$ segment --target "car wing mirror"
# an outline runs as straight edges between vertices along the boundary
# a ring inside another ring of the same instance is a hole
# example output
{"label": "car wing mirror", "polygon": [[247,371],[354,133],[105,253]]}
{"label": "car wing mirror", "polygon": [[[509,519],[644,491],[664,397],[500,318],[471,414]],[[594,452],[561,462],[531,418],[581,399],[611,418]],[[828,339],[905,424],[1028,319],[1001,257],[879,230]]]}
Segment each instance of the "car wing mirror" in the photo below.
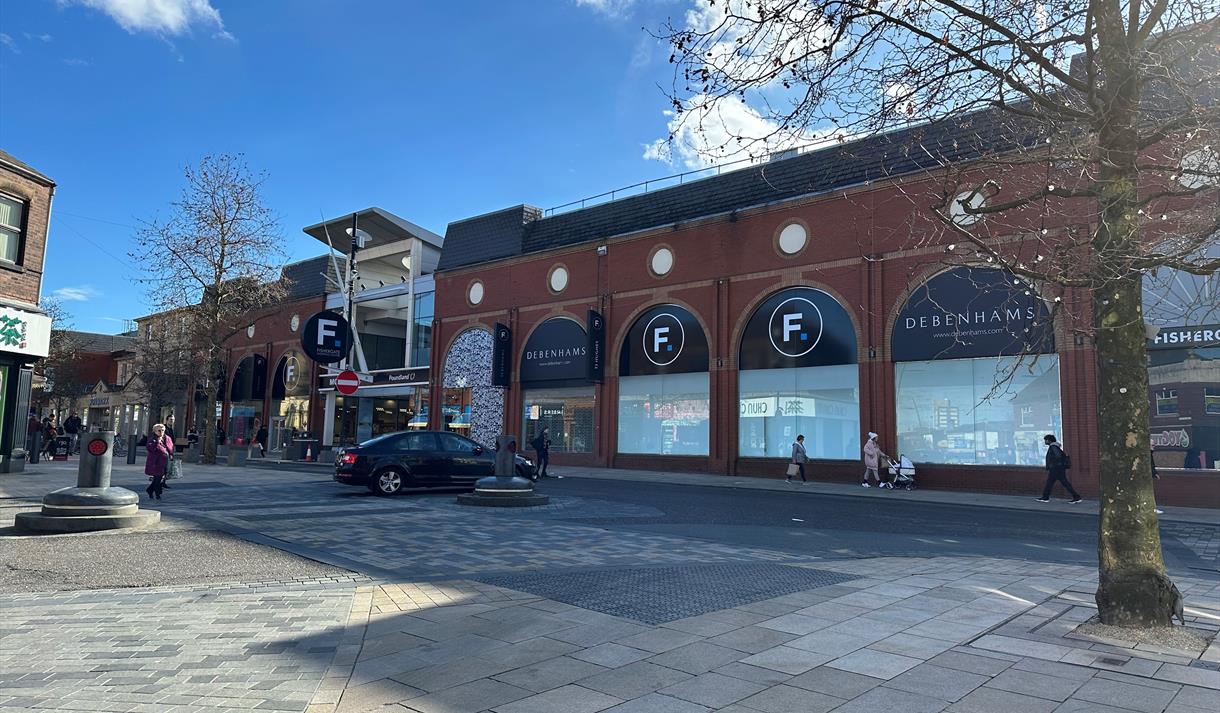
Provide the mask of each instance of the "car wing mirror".
{"label": "car wing mirror", "polygon": [[483,454],[484,450],[481,446],[476,446],[473,451],[475,455],[479,455]]}

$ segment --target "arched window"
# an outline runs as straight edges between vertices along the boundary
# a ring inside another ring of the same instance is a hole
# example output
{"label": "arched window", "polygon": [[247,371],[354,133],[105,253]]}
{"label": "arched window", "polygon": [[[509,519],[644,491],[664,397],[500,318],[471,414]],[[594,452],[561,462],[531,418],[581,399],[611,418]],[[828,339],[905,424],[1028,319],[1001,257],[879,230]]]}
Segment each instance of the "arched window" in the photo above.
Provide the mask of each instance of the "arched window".
{"label": "arched window", "polygon": [[758,306],[743,331],[739,357],[739,455],[745,457],[790,457],[791,445],[798,435],[804,435],[806,451],[811,458],[855,460],[860,454],[860,442],[858,369],[855,328],[847,312],[830,294],[814,288],[796,286],[771,295]]}

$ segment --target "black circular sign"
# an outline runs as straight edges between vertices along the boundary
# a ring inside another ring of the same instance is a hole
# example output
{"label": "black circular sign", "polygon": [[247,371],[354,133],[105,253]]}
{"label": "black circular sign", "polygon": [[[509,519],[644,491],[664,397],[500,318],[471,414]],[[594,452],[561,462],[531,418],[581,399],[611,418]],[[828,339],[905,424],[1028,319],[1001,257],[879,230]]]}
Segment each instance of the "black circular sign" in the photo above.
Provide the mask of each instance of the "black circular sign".
{"label": "black circular sign", "polygon": [[854,326],[846,310],[830,295],[816,288],[797,287],[783,290],[772,295],[761,303],[751,317],[743,334],[740,349],[739,368],[743,370],[754,369],[795,368],[848,364],[856,363],[856,335]]}
{"label": "black circular sign", "polygon": [[306,324],[302,332],[301,342],[302,348],[308,356],[316,362],[323,364],[337,363],[346,358],[351,347],[352,339],[348,321],[341,315],[327,310],[313,315]]}
{"label": "black circular sign", "polygon": [[704,372],[708,370],[708,347],[706,337],[699,322],[688,310],[673,304],[662,304],[649,309],[634,320],[622,345],[620,355],[620,376],[632,376]]}

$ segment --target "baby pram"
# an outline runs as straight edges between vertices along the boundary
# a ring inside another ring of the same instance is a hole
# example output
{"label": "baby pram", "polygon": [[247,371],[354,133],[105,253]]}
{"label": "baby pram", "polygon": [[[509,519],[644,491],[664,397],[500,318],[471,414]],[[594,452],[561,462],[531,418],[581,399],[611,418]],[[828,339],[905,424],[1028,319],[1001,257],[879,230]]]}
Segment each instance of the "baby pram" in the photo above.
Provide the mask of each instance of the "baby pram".
{"label": "baby pram", "polygon": [[891,488],[902,488],[909,491],[916,487],[915,470],[913,462],[906,455],[901,455],[897,461],[891,459],[888,470],[891,477]]}

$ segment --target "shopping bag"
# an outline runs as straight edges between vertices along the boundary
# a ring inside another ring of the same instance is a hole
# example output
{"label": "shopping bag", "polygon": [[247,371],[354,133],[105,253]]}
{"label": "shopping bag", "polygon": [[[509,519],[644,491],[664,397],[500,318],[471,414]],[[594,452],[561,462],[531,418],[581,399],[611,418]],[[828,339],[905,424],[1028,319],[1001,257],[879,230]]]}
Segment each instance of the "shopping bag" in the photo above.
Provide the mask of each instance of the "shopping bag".
{"label": "shopping bag", "polygon": [[179,459],[175,458],[170,460],[168,469],[166,475],[166,480],[175,479],[181,479],[183,475],[182,463]]}
{"label": "shopping bag", "polygon": [[792,463],[788,465],[786,476],[791,477],[796,476],[800,474],[800,469],[798,464]]}

